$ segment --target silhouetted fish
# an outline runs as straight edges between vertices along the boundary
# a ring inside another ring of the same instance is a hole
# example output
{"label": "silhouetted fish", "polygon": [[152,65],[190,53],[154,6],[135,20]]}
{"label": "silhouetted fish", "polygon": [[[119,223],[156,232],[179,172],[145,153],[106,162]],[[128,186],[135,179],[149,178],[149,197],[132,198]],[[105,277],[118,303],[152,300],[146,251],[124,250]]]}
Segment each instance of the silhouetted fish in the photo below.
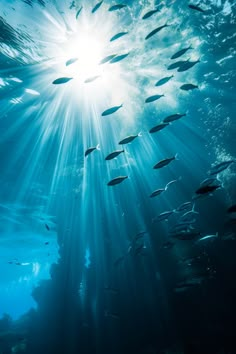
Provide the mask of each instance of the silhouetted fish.
{"label": "silhouetted fish", "polygon": [[236,213],[236,204],[233,205],[227,209],[227,213]]}
{"label": "silhouetted fish", "polygon": [[119,10],[125,7],[127,7],[127,5],[123,4],[117,4],[112,6],[107,10],[111,12],[114,11]]}
{"label": "silhouetted fish", "polygon": [[104,64],[108,62],[114,58],[114,56],[115,58],[117,54],[111,54],[113,55],[109,55],[103,58],[99,63],[99,65]]}
{"label": "silhouetted fish", "polygon": [[236,162],[236,160],[227,160],[229,161],[224,161],[212,167],[210,171],[210,175],[218,174],[219,173],[223,171],[229,167],[232,163]]}
{"label": "silhouetted fish", "polygon": [[76,62],[77,60],[78,62],[78,58],[73,58],[69,59],[68,61],[66,61],[65,65],[68,66]]}
{"label": "silhouetted fish", "polygon": [[105,159],[106,160],[110,160],[115,158],[120,154],[124,152],[124,150],[117,150],[113,152],[108,155]]}
{"label": "silhouetted fish", "polygon": [[194,89],[198,89],[198,86],[193,84],[182,84],[184,85],[180,86],[180,89],[186,91],[193,90]]}
{"label": "silhouetted fish", "polygon": [[187,6],[191,9],[201,12],[206,12],[198,6],[196,5],[190,4]]}
{"label": "silhouetted fish", "polygon": [[113,186],[117,184],[119,184],[124,181],[124,180],[128,178],[128,176],[119,176],[113,179],[106,184],[109,186]]}
{"label": "silhouetted fish", "polygon": [[150,103],[155,101],[161,98],[162,97],[164,97],[164,94],[160,95],[155,95],[148,97],[145,101],[145,103]]}
{"label": "silhouetted fish", "polygon": [[157,82],[155,85],[156,86],[161,86],[168,82],[170,79],[174,77],[174,75],[170,75],[172,76],[166,77],[163,78],[158,81]]}
{"label": "silhouetted fish", "polygon": [[94,13],[99,9],[102,4],[104,0],[103,0],[99,2],[93,7],[93,8],[91,12]]}
{"label": "silhouetted fish", "polygon": [[144,20],[151,17],[152,16],[156,13],[160,11],[159,9],[155,9],[155,10],[148,11],[142,18]]}
{"label": "silhouetted fish", "polygon": [[218,185],[205,185],[207,186],[203,186],[197,189],[195,193],[198,194],[207,194],[212,192],[220,188],[222,186]]}
{"label": "silhouetted fish", "polygon": [[166,166],[171,162],[175,160],[177,157],[177,153],[174,157],[168,158],[165,159],[160,161],[155,165],[154,165],[153,169],[159,169]]}
{"label": "silhouetted fish", "polygon": [[46,223],[45,226],[48,231],[50,231],[50,229],[48,225]]}
{"label": "silhouetted fish", "polygon": [[177,70],[179,72],[183,72],[188,70],[194,66],[201,61],[199,59],[195,61],[188,61],[180,66],[179,67]]}
{"label": "silhouetted fish", "polygon": [[110,42],[114,41],[127,34],[128,34],[127,30],[126,32],[120,32],[113,36],[110,40]]}
{"label": "silhouetted fish", "polygon": [[183,61],[178,61],[172,64],[167,67],[167,70],[172,70],[178,68],[188,62],[189,62],[190,59],[184,61],[182,60]]}
{"label": "silhouetted fish", "polygon": [[114,113],[120,109],[123,105],[122,103],[121,105],[112,107],[106,110],[102,113],[102,116],[105,116],[110,115]]}
{"label": "silhouetted fish", "polygon": [[82,5],[78,11],[77,11],[76,15],[76,19],[78,19],[78,17],[81,12],[83,8],[83,7]]}
{"label": "silhouetted fish", "polygon": [[172,55],[171,59],[174,60],[172,59],[176,59],[183,55],[189,50],[193,49],[191,45],[189,47],[185,48],[182,49],[177,52],[173,55]]}
{"label": "silhouetted fish", "polygon": [[184,116],[186,116],[186,114],[182,114],[176,113],[178,114],[175,114],[168,116],[165,118],[164,118],[163,122],[166,123],[170,123],[179,119]]}
{"label": "silhouetted fish", "polygon": [[85,152],[85,156],[84,154],[85,158],[87,156],[95,150],[100,150],[100,146],[98,143],[96,147],[92,147],[88,148]]}
{"label": "silhouetted fish", "polygon": [[149,130],[150,133],[154,133],[159,131],[163,129],[169,125],[169,123],[161,123],[155,126]]}
{"label": "silhouetted fish", "polygon": [[150,38],[160,31],[164,28],[170,26],[166,24],[168,23],[164,24],[164,25],[158,27],[149,33],[145,38],[145,40],[149,39]]}
{"label": "silhouetted fish", "polygon": [[125,53],[127,54],[118,55],[113,58],[108,62],[111,64],[116,63],[126,58],[129,54],[130,53]]}
{"label": "silhouetted fish", "polygon": [[139,134],[135,135],[131,135],[125,138],[119,142],[120,145],[127,144],[131,142],[136,138],[142,136],[141,133],[141,131]]}
{"label": "silhouetted fish", "polygon": [[64,84],[73,79],[74,78],[65,77],[61,77],[63,78],[59,78],[53,81],[52,84],[58,85],[60,84]]}

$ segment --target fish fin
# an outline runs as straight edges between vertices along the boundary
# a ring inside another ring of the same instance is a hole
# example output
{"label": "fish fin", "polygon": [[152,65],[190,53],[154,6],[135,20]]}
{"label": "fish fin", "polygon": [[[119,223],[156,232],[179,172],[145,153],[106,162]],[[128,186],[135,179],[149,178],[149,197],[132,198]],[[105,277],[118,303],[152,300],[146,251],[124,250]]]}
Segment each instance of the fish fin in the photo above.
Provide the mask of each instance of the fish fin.
{"label": "fish fin", "polygon": [[100,144],[98,143],[96,147],[97,150],[102,150],[100,148]]}

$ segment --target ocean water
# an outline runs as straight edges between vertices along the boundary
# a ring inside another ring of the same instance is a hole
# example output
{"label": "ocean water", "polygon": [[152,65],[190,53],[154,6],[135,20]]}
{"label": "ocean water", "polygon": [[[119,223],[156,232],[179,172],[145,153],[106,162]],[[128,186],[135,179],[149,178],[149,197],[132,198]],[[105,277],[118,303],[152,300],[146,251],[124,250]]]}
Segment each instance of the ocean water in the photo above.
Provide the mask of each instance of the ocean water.
{"label": "ocean water", "polygon": [[[145,1],[141,0],[105,1],[29,0],[0,0],[0,239],[0,354],[20,353],[35,354],[171,354],[236,354],[235,330],[236,300],[235,272],[236,268],[236,107],[235,94],[236,72],[236,3],[232,0],[204,0],[199,3],[182,0]],[[169,66],[180,61],[173,70]]]}

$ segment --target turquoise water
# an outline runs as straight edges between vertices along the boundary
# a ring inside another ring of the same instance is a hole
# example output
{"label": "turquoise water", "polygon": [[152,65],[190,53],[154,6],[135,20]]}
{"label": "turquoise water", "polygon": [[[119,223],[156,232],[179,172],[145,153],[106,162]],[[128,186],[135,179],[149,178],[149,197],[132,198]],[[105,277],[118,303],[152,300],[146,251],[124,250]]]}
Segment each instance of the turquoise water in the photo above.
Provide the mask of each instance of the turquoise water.
{"label": "turquoise water", "polygon": [[[112,9],[114,1],[105,1],[95,8],[96,1],[38,1],[2,0],[0,6],[0,97],[1,103],[0,124],[1,132],[0,143],[1,181],[0,198],[0,317],[9,315],[11,319],[0,321],[0,353],[22,352],[31,353],[159,353],[164,352],[193,353],[197,352],[218,353],[234,353],[229,344],[233,336],[231,323],[235,313],[233,277],[235,266],[235,214],[226,211],[236,200],[235,87],[235,3],[229,0],[203,1],[194,9],[185,1],[123,1],[124,7]],[[196,193],[205,179],[213,176],[218,178],[204,185],[218,185],[212,192]],[[212,167],[226,161],[230,162],[226,169],[211,175]],[[163,122],[171,122],[153,134],[149,130]],[[123,150],[114,159],[106,160],[107,155],[117,150]],[[107,184],[119,176],[125,177],[117,186]],[[163,168],[152,168],[164,159],[171,159]],[[132,135],[134,139],[129,144],[118,144],[125,138]],[[178,207],[187,201],[190,207],[181,212]],[[169,66],[178,61],[184,61],[172,71]],[[143,19],[144,14],[156,9],[160,10]],[[182,48],[186,53],[171,59]],[[164,221],[162,213],[171,211]],[[204,240],[199,239],[209,235],[215,236]],[[107,63],[100,62],[109,55]],[[185,88],[186,83],[196,86]],[[159,27],[153,35],[147,36]]]}

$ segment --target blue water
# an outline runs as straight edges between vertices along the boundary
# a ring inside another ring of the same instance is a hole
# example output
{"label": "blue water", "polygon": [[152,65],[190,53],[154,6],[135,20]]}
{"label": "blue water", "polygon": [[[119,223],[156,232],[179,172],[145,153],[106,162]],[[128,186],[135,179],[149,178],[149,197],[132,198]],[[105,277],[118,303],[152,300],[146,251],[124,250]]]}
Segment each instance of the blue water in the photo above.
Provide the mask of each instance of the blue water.
{"label": "blue water", "polygon": [[[204,12],[189,8],[187,1],[123,1],[124,7],[115,11],[108,11],[115,1],[106,1],[92,14],[96,1],[28,0],[2,0],[0,6],[0,132],[0,266],[0,353],[67,353],[115,353],[235,353],[233,326],[236,310],[233,300],[236,294],[234,282],[236,225],[235,214],[226,210],[236,203],[235,84],[236,67],[235,4],[233,0],[202,1],[198,5]],[[215,175],[220,188],[195,200],[202,181],[209,177],[212,167],[224,161],[232,161],[229,167]],[[177,212],[178,206],[190,201],[193,212],[187,225],[188,235],[194,230],[197,236],[186,241],[170,231],[181,223],[184,212]],[[159,124],[167,117],[177,113],[185,115],[152,135],[149,130]],[[200,61],[187,71],[168,70],[169,65],[181,61]],[[102,59],[112,54],[117,55],[129,54],[122,61],[99,64]],[[166,167],[154,169],[154,165],[167,158],[174,158]],[[127,177],[119,185],[107,186],[108,182],[119,176]],[[108,162],[105,157],[112,152],[123,149],[123,153]],[[174,61],[170,56],[191,45],[187,52]],[[159,214],[168,211],[174,211],[167,220],[158,221]],[[144,39],[151,31],[164,24],[168,25],[148,39]],[[120,141],[130,135],[136,136],[130,144],[120,145]],[[114,114],[101,116],[107,109],[121,105]],[[195,84],[198,88],[188,91],[179,88],[185,84]],[[146,19],[141,18],[149,11],[157,8],[161,10]],[[152,95],[165,95],[154,102],[144,103]],[[155,86],[157,81],[172,75],[171,79],[161,86]],[[113,41],[109,40],[119,32],[129,33]],[[59,78],[70,78],[68,82],[57,84],[52,83]],[[150,199],[151,192],[162,188],[160,195]],[[199,238],[208,235],[216,236],[200,242]],[[85,156],[91,146],[95,150]]]}

